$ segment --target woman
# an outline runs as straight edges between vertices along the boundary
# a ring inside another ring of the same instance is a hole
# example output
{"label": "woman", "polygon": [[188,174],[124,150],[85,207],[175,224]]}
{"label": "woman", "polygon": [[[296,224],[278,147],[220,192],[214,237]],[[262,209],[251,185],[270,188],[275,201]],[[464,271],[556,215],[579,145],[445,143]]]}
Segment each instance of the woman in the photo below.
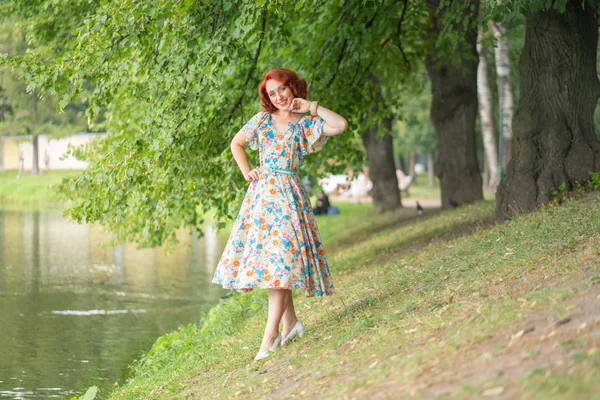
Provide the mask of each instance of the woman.
{"label": "woman", "polygon": [[[231,151],[245,179],[251,182],[225,249],[216,269],[213,281],[227,289],[247,291],[257,288],[268,289],[268,318],[262,343],[255,360],[266,358],[270,351],[298,336],[303,337],[304,327],[295,314],[291,289],[302,288],[308,296],[333,295],[334,289],[308,196],[297,173],[306,155],[319,151],[330,136],[341,134],[347,127],[347,121],[336,113],[307,100],[307,83],[291,70],[274,69],[266,73],[258,89],[263,111],[255,115],[236,135],[231,144]],[[259,150],[260,166],[252,169],[249,165],[244,149],[247,144],[252,150]],[[279,322],[283,322],[283,332],[279,333]]]}

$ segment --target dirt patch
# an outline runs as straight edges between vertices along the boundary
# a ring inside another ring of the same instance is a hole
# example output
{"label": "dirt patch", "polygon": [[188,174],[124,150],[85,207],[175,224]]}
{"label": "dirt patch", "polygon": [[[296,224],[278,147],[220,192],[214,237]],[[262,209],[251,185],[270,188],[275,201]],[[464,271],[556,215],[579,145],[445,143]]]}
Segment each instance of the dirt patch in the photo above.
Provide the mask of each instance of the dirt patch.
{"label": "dirt patch", "polygon": [[[460,369],[451,369],[436,375],[424,374],[419,379],[420,385],[424,386],[422,393],[427,397],[431,397],[451,394],[466,384],[481,388],[486,382],[507,382],[507,385],[496,385],[498,398],[516,398],[523,390],[524,383],[519,383],[517,379],[537,369],[545,373],[565,372],[570,359],[577,353],[595,353],[600,346],[600,308],[600,284],[592,290],[567,301],[570,313],[558,319],[547,314],[546,309],[530,313],[515,325],[494,333],[486,340],[460,353],[457,359],[453,360],[454,366],[464,366]],[[501,354],[491,356],[501,347]],[[489,396],[495,392],[490,390]],[[483,392],[473,397],[479,397]]]}

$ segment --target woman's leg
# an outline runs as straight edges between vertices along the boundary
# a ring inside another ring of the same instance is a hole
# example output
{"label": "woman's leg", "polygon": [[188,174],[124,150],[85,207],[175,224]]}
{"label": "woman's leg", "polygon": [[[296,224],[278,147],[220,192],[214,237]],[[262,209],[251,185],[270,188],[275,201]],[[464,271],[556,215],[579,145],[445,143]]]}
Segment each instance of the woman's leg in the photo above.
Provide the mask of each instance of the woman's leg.
{"label": "woman's leg", "polygon": [[285,310],[288,297],[288,292],[292,292],[290,290],[280,289],[268,289],[268,319],[265,330],[262,343],[259,352],[267,351],[273,344],[279,333],[279,323]]}
{"label": "woman's leg", "polygon": [[283,326],[282,338],[285,338],[297,322],[297,318],[293,302],[292,290],[287,290],[288,294],[287,298],[286,307],[282,318]]}

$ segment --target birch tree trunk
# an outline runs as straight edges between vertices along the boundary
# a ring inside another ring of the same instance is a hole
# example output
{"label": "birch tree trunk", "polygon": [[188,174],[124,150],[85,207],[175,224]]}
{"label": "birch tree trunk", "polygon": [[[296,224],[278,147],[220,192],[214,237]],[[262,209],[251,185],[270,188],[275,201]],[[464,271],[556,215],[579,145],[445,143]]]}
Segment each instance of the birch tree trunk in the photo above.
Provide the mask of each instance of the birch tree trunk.
{"label": "birch tree trunk", "polygon": [[[503,159],[501,163],[505,169],[512,156],[512,142],[513,134],[512,130],[513,110],[513,97],[510,71],[505,78],[503,94],[503,104],[501,110],[503,114]],[[510,64],[508,42],[506,29],[502,23],[498,23],[490,22],[490,27],[496,40],[496,46],[494,50],[496,65],[504,65],[510,70]],[[497,86],[499,91],[503,88],[499,76],[497,79]],[[503,2],[499,0],[499,4]]]}
{"label": "birch tree trunk", "polygon": [[495,193],[498,183],[498,156],[497,149],[492,106],[492,94],[489,83],[488,76],[488,65],[484,47],[481,42],[481,30],[480,28],[477,39],[477,50],[479,58],[479,62],[477,74],[477,84],[479,111],[483,141],[485,156],[485,164],[488,168],[489,176],[488,186]]}

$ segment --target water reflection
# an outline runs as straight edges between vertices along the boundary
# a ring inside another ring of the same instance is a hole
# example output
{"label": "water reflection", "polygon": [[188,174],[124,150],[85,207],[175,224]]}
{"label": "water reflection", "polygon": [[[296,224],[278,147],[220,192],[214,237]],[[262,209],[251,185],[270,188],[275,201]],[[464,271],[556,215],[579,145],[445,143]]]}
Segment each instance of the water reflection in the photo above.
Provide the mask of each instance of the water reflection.
{"label": "water reflection", "polygon": [[54,211],[0,211],[0,398],[46,398],[79,395],[90,385],[108,388],[116,381],[122,381],[128,374],[127,366],[154,342],[157,336],[172,330],[179,325],[197,321],[199,313],[215,304],[225,291],[209,283],[226,239],[225,232],[218,235],[210,228],[203,239],[182,234],[183,243],[168,258],[162,249],[137,250],[133,244],[101,249],[98,244],[111,238],[99,229],[71,223]]}

